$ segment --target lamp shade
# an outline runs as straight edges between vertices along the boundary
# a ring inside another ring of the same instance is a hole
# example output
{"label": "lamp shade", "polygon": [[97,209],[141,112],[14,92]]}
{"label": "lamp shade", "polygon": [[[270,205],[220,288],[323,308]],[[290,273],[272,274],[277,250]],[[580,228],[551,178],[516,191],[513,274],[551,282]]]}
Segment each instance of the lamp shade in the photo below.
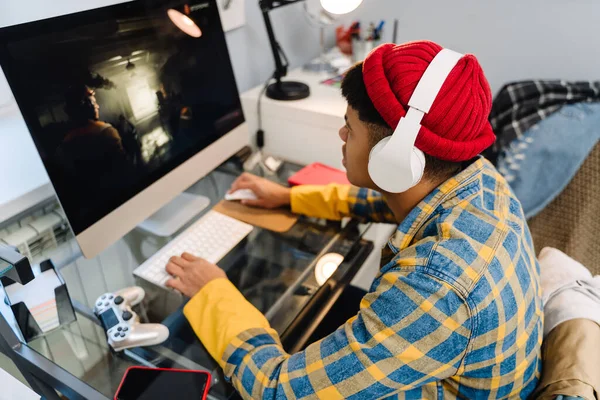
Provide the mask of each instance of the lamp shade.
{"label": "lamp shade", "polygon": [[201,30],[191,18],[177,10],[173,9],[169,9],[167,13],[172,22],[182,31],[191,36],[195,38],[199,38],[202,34]]}
{"label": "lamp shade", "polygon": [[351,12],[355,10],[362,4],[363,0],[320,0],[322,6],[324,10],[332,14],[346,14]]}

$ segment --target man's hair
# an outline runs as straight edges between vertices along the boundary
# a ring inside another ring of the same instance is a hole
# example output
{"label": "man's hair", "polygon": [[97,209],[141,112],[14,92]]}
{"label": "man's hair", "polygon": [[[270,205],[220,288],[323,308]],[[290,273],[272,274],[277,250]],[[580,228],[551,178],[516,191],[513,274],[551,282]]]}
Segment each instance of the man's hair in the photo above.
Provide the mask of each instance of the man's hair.
{"label": "man's hair", "polygon": [[[350,106],[358,112],[359,119],[367,125],[370,133],[370,146],[372,147],[384,138],[393,134],[394,130],[387,123],[379,113],[375,107],[368,94],[363,78],[363,63],[361,62],[352,67],[346,74],[342,82],[342,93]],[[462,163],[446,161],[425,154],[426,165],[424,174],[426,178],[437,180],[440,179],[446,180],[453,176],[461,170]]]}

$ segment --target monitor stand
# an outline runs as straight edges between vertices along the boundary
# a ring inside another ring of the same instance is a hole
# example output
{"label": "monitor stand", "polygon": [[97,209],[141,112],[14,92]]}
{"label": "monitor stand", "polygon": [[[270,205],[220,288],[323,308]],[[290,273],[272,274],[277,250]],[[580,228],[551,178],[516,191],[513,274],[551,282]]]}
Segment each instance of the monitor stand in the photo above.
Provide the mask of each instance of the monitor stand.
{"label": "monitor stand", "polygon": [[204,196],[197,195],[183,192],[142,223],[137,226],[141,229],[159,237],[171,237],[193,218],[205,209],[210,205],[210,199]]}

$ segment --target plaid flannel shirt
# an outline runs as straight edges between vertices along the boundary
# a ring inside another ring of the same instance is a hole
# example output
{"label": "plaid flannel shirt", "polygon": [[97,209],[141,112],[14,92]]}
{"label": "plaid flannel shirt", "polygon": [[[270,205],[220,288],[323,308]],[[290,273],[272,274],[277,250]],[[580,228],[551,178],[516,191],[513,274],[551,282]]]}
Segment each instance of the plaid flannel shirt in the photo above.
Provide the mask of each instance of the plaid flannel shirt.
{"label": "plaid flannel shirt", "polygon": [[516,139],[520,138],[526,131],[541,121],[559,110],[565,105],[583,102],[595,102],[600,101],[600,81],[594,82],[583,81],[579,82],[570,82],[559,80],[529,80],[510,83],[504,86],[494,99],[489,119],[493,129],[497,136],[497,142],[484,153],[494,164],[500,152]]}
{"label": "plaid flannel shirt", "polygon": [[[334,333],[297,354],[291,355],[285,353],[276,334],[270,329],[253,329],[243,332],[233,340],[223,355],[226,375],[244,398],[287,399],[296,398],[351,399],[400,398],[412,399],[467,398],[525,398],[533,392],[541,372],[542,310],[539,270],[530,235],[519,203],[504,180],[487,160],[481,158],[426,197],[400,225],[387,246],[392,259],[383,267],[360,306],[360,312]],[[352,190],[347,199],[351,216],[370,221],[393,221],[393,216],[380,194],[367,190]]]}

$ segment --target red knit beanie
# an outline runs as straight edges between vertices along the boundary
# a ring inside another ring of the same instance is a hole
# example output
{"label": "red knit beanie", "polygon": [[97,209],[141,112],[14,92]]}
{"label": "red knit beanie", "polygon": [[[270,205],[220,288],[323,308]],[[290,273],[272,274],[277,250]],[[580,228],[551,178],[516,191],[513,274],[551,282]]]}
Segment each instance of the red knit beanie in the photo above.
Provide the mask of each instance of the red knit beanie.
{"label": "red knit beanie", "polygon": [[[492,104],[492,97],[489,84],[477,59],[472,55],[466,55],[457,64],[442,87],[429,113],[425,115],[415,146],[425,153],[439,159],[457,162],[468,160],[479,154],[494,143],[495,136],[488,120]],[[401,45],[385,44],[373,50],[363,64],[363,75],[368,94],[379,113],[392,129],[396,128],[401,117],[405,117],[408,107],[408,103],[419,81],[432,60],[442,49],[440,45],[427,41],[419,41]]]}

